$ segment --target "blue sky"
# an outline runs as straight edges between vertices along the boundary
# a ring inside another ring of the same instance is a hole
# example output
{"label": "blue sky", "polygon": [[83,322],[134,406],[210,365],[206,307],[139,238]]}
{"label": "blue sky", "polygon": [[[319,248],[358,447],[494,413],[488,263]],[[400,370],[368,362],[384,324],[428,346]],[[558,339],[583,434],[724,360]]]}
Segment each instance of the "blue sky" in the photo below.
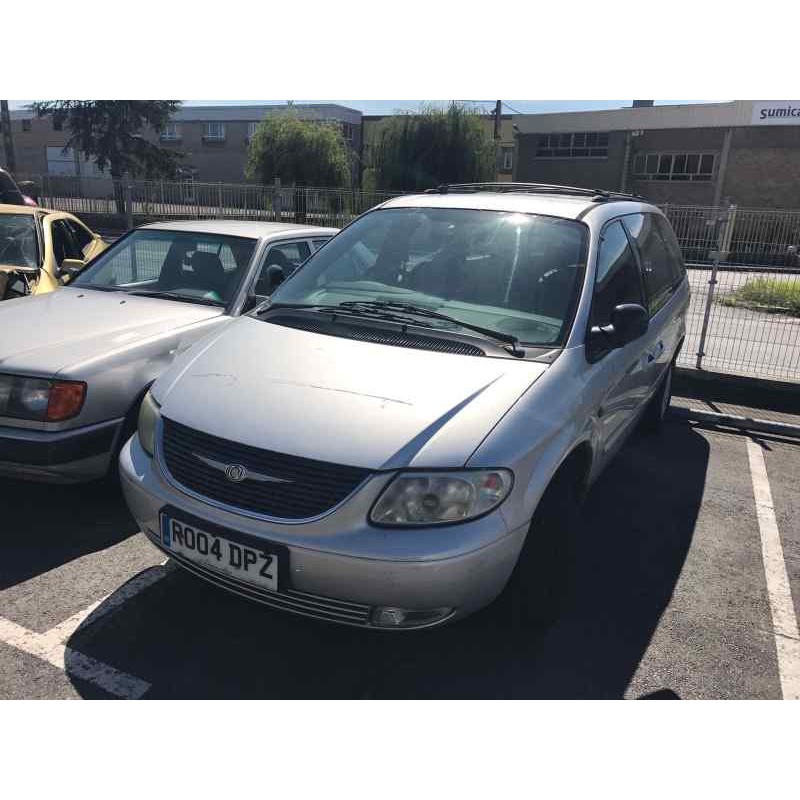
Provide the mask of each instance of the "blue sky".
{"label": "blue sky", "polygon": [[[512,109],[522,113],[543,113],[550,112],[613,109],[632,105],[632,100],[506,100],[503,109],[504,113],[511,113]],[[444,104],[449,101],[439,100],[424,101],[420,100],[295,100],[299,103],[310,103],[331,102],[351,107],[366,113],[390,113],[396,110],[409,110],[417,108],[421,102]],[[185,105],[261,105],[284,104],[286,100],[184,100]],[[670,104],[720,102],[707,100],[657,100],[658,105]],[[22,108],[31,102],[30,100],[9,101],[10,108]],[[495,101],[491,100],[477,101],[489,111],[493,110]]]}

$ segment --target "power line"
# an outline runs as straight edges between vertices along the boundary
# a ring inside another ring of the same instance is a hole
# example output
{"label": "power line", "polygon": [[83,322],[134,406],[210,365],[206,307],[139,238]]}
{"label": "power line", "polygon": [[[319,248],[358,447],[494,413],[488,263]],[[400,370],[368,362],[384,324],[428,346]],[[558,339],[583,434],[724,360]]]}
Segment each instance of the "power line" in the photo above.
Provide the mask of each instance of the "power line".
{"label": "power line", "polygon": [[512,112],[517,114],[521,114],[524,113],[517,110],[512,107],[507,103],[503,100],[503,105]]}

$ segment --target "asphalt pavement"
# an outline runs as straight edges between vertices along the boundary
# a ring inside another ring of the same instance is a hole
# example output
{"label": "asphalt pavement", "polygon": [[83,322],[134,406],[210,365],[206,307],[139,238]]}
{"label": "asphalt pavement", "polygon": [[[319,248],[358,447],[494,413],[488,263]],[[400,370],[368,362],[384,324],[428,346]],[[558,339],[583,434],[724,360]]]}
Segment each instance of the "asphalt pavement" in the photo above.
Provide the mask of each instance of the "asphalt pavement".
{"label": "asphalt pavement", "polygon": [[[636,698],[649,696],[689,698],[778,698],[793,690],[792,669],[800,677],[800,641],[780,625],[800,612],[800,511],[795,482],[800,470],[800,443],[700,428],[684,422],[670,422],[662,436],[633,438],[593,488],[583,512],[581,553],[560,619],[549,627],[515,627],[495,605],[452,627],[403,634],[344,628],[279,613],[227,594],[174,568],[137,530],[117,490],[105,484],[54,487],[0,480],[3,534],[0,538],[0,698]],[[774,549],[776,535],[790,590],[781,585]],[[764,500],[764,479],[771,501]]]}

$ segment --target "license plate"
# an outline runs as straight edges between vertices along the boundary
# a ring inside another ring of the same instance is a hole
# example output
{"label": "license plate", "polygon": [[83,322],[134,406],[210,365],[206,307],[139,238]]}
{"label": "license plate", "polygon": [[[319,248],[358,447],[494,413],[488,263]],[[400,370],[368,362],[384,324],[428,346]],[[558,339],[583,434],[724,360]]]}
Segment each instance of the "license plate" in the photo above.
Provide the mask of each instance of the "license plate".
{"label": "license plate", "polygon": [[279,558],[277,552],[270,552],[268,548],[252,547],[229,539],[178,519],[162,511],[160,515],[160,533],[161,543],[165,549],[190,561],[271,591],[279,591]]}

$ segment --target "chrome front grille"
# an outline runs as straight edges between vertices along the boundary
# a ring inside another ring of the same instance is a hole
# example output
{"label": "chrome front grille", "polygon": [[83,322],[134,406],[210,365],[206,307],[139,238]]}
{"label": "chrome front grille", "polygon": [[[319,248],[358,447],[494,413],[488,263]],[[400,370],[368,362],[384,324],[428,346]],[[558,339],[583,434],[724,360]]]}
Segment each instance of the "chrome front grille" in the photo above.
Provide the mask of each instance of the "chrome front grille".
{"label": "chrome front grille", "polygon": [[[177,482],[198,496],[229,507],[272,519],[301,520],[317,517],[335,507],[357,488],[370,474],[368,470],[274,452],[227,440],[198,431],[163,417],[162,457],[169,472]],[[230,480],[225,473],[225,465],[241,466],[253,476],[239,481]]]}

